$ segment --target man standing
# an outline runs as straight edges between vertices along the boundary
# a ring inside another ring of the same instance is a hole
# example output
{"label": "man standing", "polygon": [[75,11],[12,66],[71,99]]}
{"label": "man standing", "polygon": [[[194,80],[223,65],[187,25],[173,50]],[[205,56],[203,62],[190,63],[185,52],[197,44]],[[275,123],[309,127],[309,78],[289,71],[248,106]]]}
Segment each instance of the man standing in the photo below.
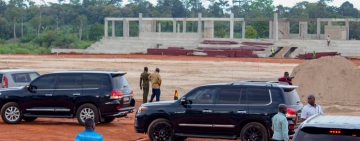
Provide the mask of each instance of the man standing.
{"label": "man standing", "polygon": [[330,38],[328,34],[327,41],[327,46],[329,46],[330,42]]}
{"label": "man standing", "polygon": [[85,131],[78,133],[75,139],[75,141],[104,141],[104,140],[101,134],[98,133],[94,131],[95,129],[95,123],[93,119],[91,118],[89,118],[85,120]]}
{"label": "man standing", "polygon": [[289,77],[289,73],[287,72],[285,72],[284,75],[284,77],[278,78],[278,81],[281,82],[286,82],[290,85],[292,85],[292,82],[291,82],[294,77]]}
{"label": "man standing", "polygon": [[148,72],[148,67],[144,67],[144,71],[145,72],[141,73],[140,78],[140,89],[143,90],[143,103],[147,103],[147,101],[149,90],[149,78],[148,78],[150,74]]}
{"label": "man standing", "polygon": [[273,115],[272,122],[272,129],[274,133],[273,132],[272,140],[275,141],[287,141],[289,140],[288,131],[288,122],[286,116],[286,114],[287,108],[285,104],[279,104],[278,108],[278,112],[274,117]]}
{"label": "man standing", "polygon": [[271,51],[272,55],[270,56],[274,57],[274,55],[275,51],[273,47],[272,47]]}
{"label": "man standing", "polygon": [[312,94],[311,93],[308,97],[308,104],[303,107],[302,109],[301,116],[301,120],[304,121],[310,117],[316,114],[324,114],[320,105],[316,104],[315,103],[315,96]]}
{"label": "man standing", "polygon": [[156,68],[155,72],[149,75],[149,79],[152,83],[152,93],[151,97],[150,102],[152,102],[154,97],[156,96],[156,100],[157,102],[160,101],[160,95],[161,93],[160,88],[162,80],[160,74],[159,75],[160,69],[158,68]]}

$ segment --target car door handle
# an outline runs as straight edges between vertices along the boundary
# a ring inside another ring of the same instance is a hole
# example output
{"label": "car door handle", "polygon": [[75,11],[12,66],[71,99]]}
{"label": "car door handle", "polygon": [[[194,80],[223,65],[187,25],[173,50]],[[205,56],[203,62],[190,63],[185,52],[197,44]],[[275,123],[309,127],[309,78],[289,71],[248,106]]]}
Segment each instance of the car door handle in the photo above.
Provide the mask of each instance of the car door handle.
{"label": "car door handle", "polygon": [[45,94],[45,96],[52,96],[52,94]]}
{"label": "car door handle", "polygon": [[238,110],[237,113],[244,114],[246,114],[246,111],[242,110]]}
{"label": "car door handle", "polygon": [[80,93],[73,93],[74,96],[80,96]]}
{"label": "car door handle", "polygon": [[202,110],[203,113],[212,113],[212,110],[204,109],[206,110]]}

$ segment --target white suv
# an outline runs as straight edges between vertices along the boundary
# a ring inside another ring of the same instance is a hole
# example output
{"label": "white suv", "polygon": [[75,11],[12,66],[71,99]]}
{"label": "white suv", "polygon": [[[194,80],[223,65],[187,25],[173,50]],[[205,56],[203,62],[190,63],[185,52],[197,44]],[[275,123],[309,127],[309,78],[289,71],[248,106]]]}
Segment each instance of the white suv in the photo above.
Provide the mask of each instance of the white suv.
{"label": "white suv", "polygon": [[0,70],[0,88],[4,88],[19,87],[25,86],[40,75],[37,71],[33,70],[21,69],[8,69],[4,70]]}

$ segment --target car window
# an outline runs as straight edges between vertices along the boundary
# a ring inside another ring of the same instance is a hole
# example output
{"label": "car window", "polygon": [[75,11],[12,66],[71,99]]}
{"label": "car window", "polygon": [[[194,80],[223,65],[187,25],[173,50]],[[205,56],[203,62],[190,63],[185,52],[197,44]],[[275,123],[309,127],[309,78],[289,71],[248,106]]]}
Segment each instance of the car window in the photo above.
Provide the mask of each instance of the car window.
{"label": "car window", "polygon": [[124,75],[117,75],[116,77],[115,75],[112,79],[114,83],[114,89],[121,89],[125,87],[128,87],[129,85],[127,81],[127,80]]}
{"label": "car window", "polygon": [[105,74],[83,74],[82,77],[82,88],[112,88],[110,80],[109,75]]}
{"label": "car window", "polygon": [[341,129],[336,131],[341,131],[336,134],[330,134],[330,130],[332,130],[333,129],[326,128],[306,127],[301,129],[296,137],[296,140],[303,141],[322,141],[320,140],[327,141],[359,141],[360,139],[359,134],[360,136],[360,130],[358,129]]}
{"label": "car window", "polygon": [[81,90],[81,75],[77,74],[63,74],[59,75],[59,81],[58,79],[57,89],[71,89],[80,88]]}
{"label": "car window", "polygon": [[0,83],[2,83],[3,79],[3,74],[0,74]]}
{"label": "car window", "polygon": [[38,77],[39,75],[40,77],[40,74],[33,72],[35,73],[29,73],[29,74],[31,81]]}
{"label": "car window", "polygon": [[287,92],[284,91],[284,95],[288,105],[295,105],[300,104],[300,99],[298,94],[295,88],[294,90]]}
{"label": "car window", "polygon": [[39,76],[39,74],[37,73],[13,73],[15,74],[11,74],[13,81],[17,83],[27,83],[33,80]]}
{"label": "car window", "polygon": [[[221,90],[220,90],[217,104],[240,104],[240,103],[241,99],[241,88],[228,88],[224,87],[226,88],[221,88]],[[246,95],[243,95],[243,100],[245,97],[245,100],[246,100]],[[247,101],[243,101],[244,103],[241,103],[241,104],[245,104],[245,103]]]}
{"label": "car window", "polygon": [[269,104],[271,101],[269,90],[270,89],[264,88],[247,88],[246,90],[247,96],[247,100],[248,104]]}
{"label": "car window", "polygon": [[56,75],[44,75],[33,81],[31,85],[34,86],[38,87],[36,88],[39,89],[54,89],[55,82],[56,78]]}
{"label": "car window", "polygon": [[273,101],[271,102],[276,105],[280,104],[284,104],[284,98],[282,92],[283,91],[279,88],[272,88],[270,89],[271,93],[272,99],[277,99]]}
{"label": "car window", "polygon": [[215,101],[214,100],[217,90],[217,88],[215,87],[209,87],[205,88],[201,88],[196,90],[189,95],[187,97],[188,100],[192,102],[192,104],[211,104]]}

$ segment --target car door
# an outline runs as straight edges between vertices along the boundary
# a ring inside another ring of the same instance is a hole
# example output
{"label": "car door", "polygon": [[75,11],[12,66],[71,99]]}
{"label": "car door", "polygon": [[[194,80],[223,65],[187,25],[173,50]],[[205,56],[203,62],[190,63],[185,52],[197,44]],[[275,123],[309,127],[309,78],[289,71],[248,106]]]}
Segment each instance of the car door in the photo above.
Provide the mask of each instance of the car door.
{"label": "car door", "polygon": [[64,73],[66,74],[59,74],[58,76],[58,80],[55,88],[53,98],[54,96],[54,102],[53,102],[56,114],[61,115],[73,113],[74,111],[75,104],[78,99],[79,95],[80,97],[82,93],[81,78],[81,74],[68,74]]}
{"label": "car door", "polygon": [[224,86],[220,88],[219,93],[216,99],[216,103],[214,108],[213,111],[213,117],[218,120],[214,120],[214,131],[216,134],[227,135],[236,135],[239,128],[239,124],[248,119],[248,114],[247,116],[248,110],[248,106],[246,102],[246,94],[244,90],[240,87],[238,86]]}
{"label": "car door", "polygon": [[218,88],[213,86],[211,87],[204,87],[193,90],[193,91],[186,95],[186,99],[192,104],[182,105],[178,106],[177,111],[176,109],[176,114],[178,126],[178,132],[183,133],[197,133],[204,134],[213,132],[213,117],[211,117],[214,105],[214,101]]}
{"label": "car door", "polygon": [[30,85],[30,86],[34,88],[24,91],[24,97],[25,97],[24,101],[21,101],[21,105],[22,109],[25,113],[41,115],[46,115],[53,114],[54,110],[53,105],[53,95],[55,84],[57,78],[57,74],[47,74],[39,77],[33,81]]}

